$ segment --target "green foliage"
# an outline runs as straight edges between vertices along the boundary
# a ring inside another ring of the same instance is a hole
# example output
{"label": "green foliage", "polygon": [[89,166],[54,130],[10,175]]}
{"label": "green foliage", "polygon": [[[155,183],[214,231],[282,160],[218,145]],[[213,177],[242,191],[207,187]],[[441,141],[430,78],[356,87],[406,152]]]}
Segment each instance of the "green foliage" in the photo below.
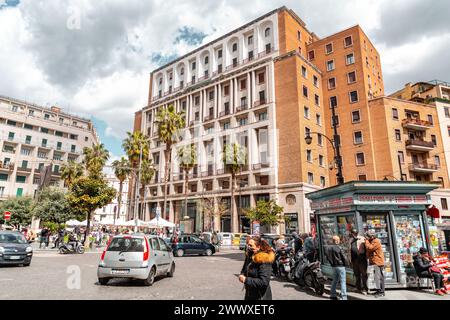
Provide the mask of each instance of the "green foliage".
{"label": "green foliage", "polygon": [[186,173],[190,171],[197,163],[197,152],[196,148],[194,144],[190,144],[192,145],[187,145],[179,147],[177,150],[177,156],[180,166]]}
{"label": "green foliage", "polygon": [[155,171],[152,161],[144,159],[141,164],[140,181],[141,185],[144,187],[150,183],[154,175]]}
{"label": "green foliage", "polygon": [[49,229],[52,233],[56,233],[58,230],[66,228],[64,224],[60,224],[55,222],[52,222],[48,221],[50,222],[45,222],[43,223],[43,227],[45,227]]}
{"label": "green foliage", "polygon": [[127,178],[131,173],[131,169],[130,162],[126,159],[122,156],[120,160],[115,160],[112,164],[113,170],[114,168],[114,173],[117,179],[121,182],[125,181]]}
{"label": "green foliage", "polygon": [[223,162],[225,167],[234,175],[239,172],[239,171],[247,162],[247,150],[244,146],[237,143],[228,143],[230,144],[225,144],[223,154]]}
{"label": "green foliage", "polygon": [[80,164],[73,161],[69,161],[67,164],[63,164],[61,170],[61,178],[64,182],[65,186],[71,187],[69,186],[78,178],[83,175],[83,166]]}
{"label": "green foliage", "polygon": [[104,144],[96,144],[92,148],[86,147],[82,150],[84,155],[83,163],[85,166],[86,170],[90,172],[90,174],[97,173],[95,174],[100,174],[106,162],[109,158],[109,152],[105,149]]}
{"label": "green foliage", "polygon": [[149,147],[150,141],[148,137],[140,131],[136,131],[132,133],[127,131],[127,138],[123,140],[122,146],[128,157],[129,161],[133,167],[137,167],[140,158],[141,152],[142,147],[142,159],[148,159],[149,155]]}
{"label": "green foliage", "polygon": [[160,141],[166,144],[166,149],[170,150],[172,145],[179,140],[180,134],[180,130],[185,126],[184,113],[182,112],[176,112],[174,105],[170,105],[166,108],[161,108],[158,112],[156,116],[155,122],[158,126],[158,133]]}
{"label": "green foliage", "polygon": [[3,212],[7,211],[11,212],[11,219],[8,223],[17,227],[20,225],[30,225],[32,217],[33,199],[30,197],[18,197],[14,198],[10,198],[4,201],[0,202],[0,223],[5,224]]}
{"label": "green foliage", "polygon": [[45,222],[49,222],[57,224],[61,224],[71,219],[76,219],[80,217],[72,210],[70,205],[66,197],[66,192],[62,189],[55,187],[48,187],[39,192],[38,199],[40,200],[36,202],[33,208],[32,212],[34,216]]}
{"label": "green foliage", "polygon": [[261,225],[265,225],[276,226],[280,223],[284,221],[283,214],[283,207],[277,205],[274,200],[267,201],[261,200],[257,202],[256,207],[246,210],[246,216],[252,221],[259,221]]}

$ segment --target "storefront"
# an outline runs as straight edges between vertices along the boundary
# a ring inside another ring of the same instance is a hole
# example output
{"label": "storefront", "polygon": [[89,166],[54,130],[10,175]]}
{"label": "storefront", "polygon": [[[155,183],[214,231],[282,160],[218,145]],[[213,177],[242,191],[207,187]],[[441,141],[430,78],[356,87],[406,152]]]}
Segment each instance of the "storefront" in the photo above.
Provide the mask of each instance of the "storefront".
{"label": "storefront", "polygon": [[[320,245],[320,258],[323,265],[324,273],[331,277],[331,267],[324,254],[325,246],[330,245],[332,236],[338,234],[345,255],[349,258],[350,246],[350,230],[357,229],[361,235],[370,230],[374,230],[382,244],[385,257],[385,276],[387,288],[404,287],[418,285],[414,282],[413,255],[422,247],[431,248],[426,211],[431,202],[426,193],[440,186],[431,184],[421,184],[414,182],[370,181],[357,181],[307,194],[306,197],[311,200],[311,207],[314,212],[317,232]],[[347,265],[347,282],[354,285],[354,278],[350,265]],[[373,275],[369,267],[369,288],[374,288]]]}

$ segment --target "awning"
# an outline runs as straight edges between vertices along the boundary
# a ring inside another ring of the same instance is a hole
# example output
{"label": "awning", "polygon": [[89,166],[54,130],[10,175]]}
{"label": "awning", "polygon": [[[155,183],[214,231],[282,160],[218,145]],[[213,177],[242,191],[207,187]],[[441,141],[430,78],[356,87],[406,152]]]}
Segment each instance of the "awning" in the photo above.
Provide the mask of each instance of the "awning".
{"label": "awning", "polygon": [[433,206],[427,209],[427,215],[433,218],[438,219],[440,218],[440,214],[439,209],[434,206]]}

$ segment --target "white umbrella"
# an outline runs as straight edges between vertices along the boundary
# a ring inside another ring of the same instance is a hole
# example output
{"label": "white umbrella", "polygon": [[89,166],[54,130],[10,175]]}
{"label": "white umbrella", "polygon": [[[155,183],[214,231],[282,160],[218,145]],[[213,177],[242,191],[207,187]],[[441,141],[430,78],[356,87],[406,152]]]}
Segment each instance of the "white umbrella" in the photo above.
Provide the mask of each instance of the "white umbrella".
{"label": "white umbrella", "polygon": [[[87,220],[85,220],[81,222],[80,225],[83,226],[87,226]],[[96,221],[91,221],[91,225],[96,225],[99,223]]]}
{"label": "white umbrella", "polygon": [[100,221],[99,222],[100,225],[112,225],[114,224],[114,220],[110,218],[105,218],[107,219],[104,219]]}
{"label": "white umbrella", "polygon": [[163,227],[167,227],[171,228],[175,227],[175,224],[166,220],[162,218],[156,219],[158,218],[155,218],[148,222],[148,226],[154,228]]}
{"label": "white umbrella", "polygon": [[69,226],[77,226],[81,224],[80,221],[79,221],[75,219],[70,219],[72,220],[67,221],[65,224]]}
{"label": "white umbrella", "polygon": [[[136,226],[136,222],[133,218],[133,220],[130,220],[124,223],[124,226],[128,226],[133,227],[131,226]],[[147,223],[144,221],[137,219],[137,226],[139,227],[143,226],[147,226]]]}

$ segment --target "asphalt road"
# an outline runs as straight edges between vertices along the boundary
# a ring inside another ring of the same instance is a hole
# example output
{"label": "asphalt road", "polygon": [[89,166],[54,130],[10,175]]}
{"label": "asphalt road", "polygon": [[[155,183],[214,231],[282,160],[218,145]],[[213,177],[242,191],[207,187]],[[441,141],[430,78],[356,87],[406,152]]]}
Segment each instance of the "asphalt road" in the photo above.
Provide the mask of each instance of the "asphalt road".
{"label": "asphalt road", "polygon": [[[220,300],[243,299],[244,292],[237,276],[241,269],[243,262],[243,253],[237,250],[221,251],[212,257],[200,256],[190,256],[175,258],[176,264],[176,271],[173,278],[159,278],[152,287],[147,287],[136,281],[131,281],[123,279],[115,279],[109,282],[108,286],[100,286],[97,282],[96,272],[101,253],[97,252],[88,252],[82,255],[59,255],[54,252],[35,252],[32,262],[31,267],[0,267],[0,299],[104,299],[166,299],[195,300],[199,299]],[[300,290],[298,286],[292,283],[274,280],[271,283],[273,299],[315,300],[325,299],[329,296],[317,297],[311,292]]]}

